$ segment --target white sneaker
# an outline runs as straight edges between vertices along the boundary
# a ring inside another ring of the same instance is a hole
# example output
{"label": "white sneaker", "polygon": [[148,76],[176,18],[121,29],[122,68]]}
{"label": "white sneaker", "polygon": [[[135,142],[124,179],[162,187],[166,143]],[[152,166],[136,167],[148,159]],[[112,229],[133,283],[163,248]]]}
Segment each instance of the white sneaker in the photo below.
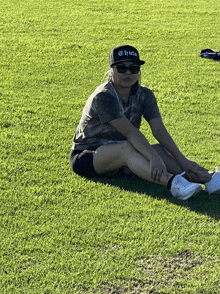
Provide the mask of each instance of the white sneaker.
{"label": "white sneaker", "polygon": [[182,200],[186,200],[191,197],[193,196],[202,190],[202,186],[199,184],[192,183],[188,181],[183,177],[181,176],[186,173],[184,171],[182,174],[178,175],[176,175],[173,179],[170,190],[172,195],[176,198]]}
{"label": "white sneaker", "polygon": [[212,175],[212,179],[209,182],[205,184],[206,191],[210,194],[215,193],[220,194],[220,169],[216,167],[215,170],[216,170],[213,176]]}

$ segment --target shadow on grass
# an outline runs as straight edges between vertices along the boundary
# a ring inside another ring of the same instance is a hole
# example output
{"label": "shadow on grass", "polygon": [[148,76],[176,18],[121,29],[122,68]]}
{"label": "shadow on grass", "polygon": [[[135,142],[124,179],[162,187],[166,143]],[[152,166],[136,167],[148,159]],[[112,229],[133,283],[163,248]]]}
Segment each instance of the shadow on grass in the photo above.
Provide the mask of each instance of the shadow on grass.
{"label": "shadow on grass", "polygon": [[119,176],[114,178],[89,178],[93,181],[118,187],[123,190],[141,193],[145,193],[155,199],[165,199],[170,202],[187,208],[199,214],[207,215],[216,220],[220,220],[220,195],[216,194],[209,195],[206,191],[202,191],[193,197],[185,201],[179,200],[173,197],[170,192],[167,188],[159,185],[148,182],[139,178],[135,176],[128,176],[130,177],[123,176]]}

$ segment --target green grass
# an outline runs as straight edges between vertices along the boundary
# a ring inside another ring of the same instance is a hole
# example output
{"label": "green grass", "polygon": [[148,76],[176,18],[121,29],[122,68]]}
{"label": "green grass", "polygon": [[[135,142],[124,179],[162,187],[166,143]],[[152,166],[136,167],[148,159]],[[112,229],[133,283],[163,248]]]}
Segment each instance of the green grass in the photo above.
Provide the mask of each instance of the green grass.
{"label": "green grass", "polygon": [[[185,202],[174,199],[166,188],[148,183],[136,178],[100,179],[85,179],[72,173],[68,159],[74,133],[85,102],[91,93],[102,81],[108,66],[108,55],[113,46],[127,43],[137,47],[146,63],[142,72],[142,83],[150,87],[156,95],[165,124],[181,150],[185,155],[212,170],[220,163],[220,119],[219,112],[220,90],[219,63],[199,58],[200,50],[209,47],[219,51],[219,21],[220,5],[214,0],[177,1],[172,0],[126,1],[80,1],[76,0],[40,1],[5,0],[0,3],[0,29],[1,33],[0,52],[0,106],[1,144],[0,161],[1,165],[0,190],[0,293],[72,293],[76,294],[93,293],[219,293],[220,253],[220,198],[216,195],[208,195],[205,191]],[[142,124],[141,129],[151,142],[155,142],[146,123]]]}

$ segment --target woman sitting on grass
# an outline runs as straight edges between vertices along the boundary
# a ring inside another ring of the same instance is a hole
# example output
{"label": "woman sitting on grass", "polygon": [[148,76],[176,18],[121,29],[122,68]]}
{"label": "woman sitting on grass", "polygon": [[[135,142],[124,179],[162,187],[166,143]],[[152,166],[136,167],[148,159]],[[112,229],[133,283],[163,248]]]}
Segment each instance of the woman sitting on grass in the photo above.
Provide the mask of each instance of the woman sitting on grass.
{"label": "woman sitting on grass", "polygon": [[[168,187],[175,198],[185,200],[202,190],[201,184],[205,184],[206,191],[209,193],[220,193],[220,169],[213,173],[186,158],[180,151],[164,126],[153,92],[147,87],[140,85],[140,68],[145,62],[139,59],[139,54],[136,48],[128,45],[124,45],[113,48],[109,56],[110,68],[108,81],[100,85],[88,99],[83,111],[82,116],[76,131],[70,156],[70,163],[74,172],[80,175],[89,177],[112,176],[122,171],[127,174],[132,173],[143,179]],[[142,116],[146,119],[153,133],[159,144],[150,145],[147,139],[139,130]]]}

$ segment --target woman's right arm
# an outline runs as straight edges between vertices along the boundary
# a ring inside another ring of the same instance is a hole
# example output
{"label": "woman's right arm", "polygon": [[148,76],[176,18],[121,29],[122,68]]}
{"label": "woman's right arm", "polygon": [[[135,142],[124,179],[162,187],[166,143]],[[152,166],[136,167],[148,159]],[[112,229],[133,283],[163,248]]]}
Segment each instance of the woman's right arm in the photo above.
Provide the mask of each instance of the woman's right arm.
{"label": "woman's right arm", "polygon": [[150,161],[151,169],[151,178],[155,181],[160,181],[160,178],[163,172],[165,175],[167,172],[165,164],[163,162],[158,154],[149,143],[145,136],[136,128],[133,125],[128,119],[124,117],[125,118],[121,118],[110,121],[109,123],[129,141],[134,148],[146,158]]}

